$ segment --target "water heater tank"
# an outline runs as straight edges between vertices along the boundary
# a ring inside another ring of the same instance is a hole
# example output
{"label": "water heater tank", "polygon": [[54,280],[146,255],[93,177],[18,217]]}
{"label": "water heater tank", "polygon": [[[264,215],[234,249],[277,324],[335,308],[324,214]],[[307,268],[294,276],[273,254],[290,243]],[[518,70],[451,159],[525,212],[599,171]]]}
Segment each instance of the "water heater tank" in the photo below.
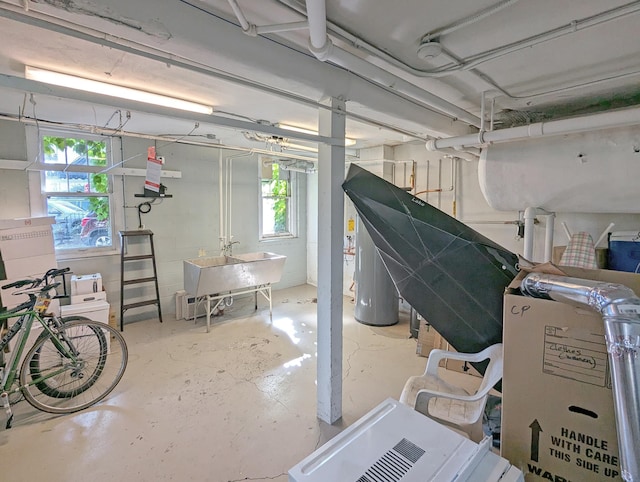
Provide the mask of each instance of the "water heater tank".
{"label": "water heater tank", "polygon": [[521,210],[527,207],[539,207],[556,212],[619,213],[638,213],[640,204],[640,126],[621,128],[495,144],[483,150],[479,166],[479,180],[481,189],[489,205],[495,209],[508,211]]}

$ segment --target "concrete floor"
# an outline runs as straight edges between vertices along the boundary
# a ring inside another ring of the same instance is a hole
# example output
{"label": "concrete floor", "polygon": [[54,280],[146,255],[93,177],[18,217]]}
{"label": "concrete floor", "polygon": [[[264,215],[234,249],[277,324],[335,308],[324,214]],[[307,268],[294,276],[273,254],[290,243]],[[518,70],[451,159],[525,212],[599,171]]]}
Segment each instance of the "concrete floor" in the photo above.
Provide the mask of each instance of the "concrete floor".
{"label": "concrete floor", "polygon": [[422,373],[427,359],[415,355],[416,339],[410,339],[407,319],[392,327],[368,327],[353,320],[353,303],[345,297],[343,387],[343,418],[332,427],[316,419],[316,288],[307,285],[274,292],[273,320],[271,324],[265,300],[259,300],[258,312],[253,312],[253,298],[240,299],[220,317],[216,317],[211,332],[206,334],[204,320],[188,321],[167,317],[162,325],[153,319],[126,325],[124,333],[130,351],[127,371],[114,392],[98,405],[77,414],[56,416],[36,411],[24,401],[16,404],[16,420],[11,430],[0,429],[0,480],[10,482],[41,480],[54,481],[204,481],[227,482],[247,480],[287,481],[287,470],[388,397],[398,398],[408,376]]}

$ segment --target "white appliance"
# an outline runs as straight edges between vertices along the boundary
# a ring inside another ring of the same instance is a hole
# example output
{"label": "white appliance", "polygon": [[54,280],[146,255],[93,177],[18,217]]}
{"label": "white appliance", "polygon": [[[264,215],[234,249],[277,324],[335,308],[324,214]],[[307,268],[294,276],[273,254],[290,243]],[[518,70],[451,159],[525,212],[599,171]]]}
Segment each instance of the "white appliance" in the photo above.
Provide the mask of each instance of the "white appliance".
{"label": "white appliance", "polygon": [[176,319],[194,320],[195,318],[205,316],[206,314],[206,304],[202,302],[197,303],[195,297],[190,295],[184,290],[180,290],[176,292]]}
{"label": "white appliance", "polygon": [[450,482],[525,482],[522,472],[507,461],[491,451],[491,438],[487,437],[479,445],[474,442],[410,408],[392,399],[387,399],[355,423],[289,470],[289,482]]}

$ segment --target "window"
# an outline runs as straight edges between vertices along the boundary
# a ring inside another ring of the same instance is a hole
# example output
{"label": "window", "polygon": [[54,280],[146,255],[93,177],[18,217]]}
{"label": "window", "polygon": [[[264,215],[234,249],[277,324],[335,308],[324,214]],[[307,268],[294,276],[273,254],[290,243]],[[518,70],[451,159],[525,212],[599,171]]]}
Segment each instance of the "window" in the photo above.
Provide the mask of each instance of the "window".
{"label": "window", "polygon": [[112,248],[112,220],[110,204],[110,175],[99,172],[110,165],[110,144],[105,138],[85,136],[62,137],[57,135],[43,135],[40,140],[42,157],[41,187],[42,193],[45,198],[47,214],[55,217],[56,222],[53,226],[54,241],[57,251],[94,248]]}
{"label": "window", "polygon": [[295,236],[296,219],[295,214],[295,193],[296,189],[295,178],[296,173],[282,169],[277,163],[270,163],[262,168],[260,208],[260,239],[268,239],[282,237],[291,237]]}

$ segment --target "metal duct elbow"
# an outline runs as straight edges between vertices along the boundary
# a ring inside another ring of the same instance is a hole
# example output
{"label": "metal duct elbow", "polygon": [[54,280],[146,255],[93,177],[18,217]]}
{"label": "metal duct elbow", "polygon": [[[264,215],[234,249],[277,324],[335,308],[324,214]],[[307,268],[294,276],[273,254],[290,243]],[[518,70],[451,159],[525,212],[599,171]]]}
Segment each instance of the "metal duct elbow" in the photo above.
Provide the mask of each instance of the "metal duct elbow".
{"label": "metal duct elbow", "polygon": [[640,301],[633,290],[623,285],[540,273],[531,273],[522,280],[521,291],[528,296],[564,302],[584,304],[603,314],[606,307],[615,302],[625,301],[634,299]]}

